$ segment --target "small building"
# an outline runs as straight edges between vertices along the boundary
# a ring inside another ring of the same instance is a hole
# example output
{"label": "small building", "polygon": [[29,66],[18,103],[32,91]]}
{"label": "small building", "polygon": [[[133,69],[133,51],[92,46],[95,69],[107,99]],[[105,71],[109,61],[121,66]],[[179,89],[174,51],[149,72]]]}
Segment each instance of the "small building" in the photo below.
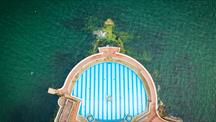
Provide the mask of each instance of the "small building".
{"label": "small building", "polygon": [[59,104],[59,109],[54,122],[164,122],[169,121],[173,122],[182,121],[182,120],[172,117],[167,117],[160,113],[164,113],[163,106],[159,106],[158,103],[156,89],[153,79],[149,73],[143,65],[133,58],[127,55],[120,53],[120,47],[99,47],[99,53],[93,54],[79,62],[71,71],[68,75],[62,88],[58,89],[49,88],[48,92],[51,94],[55,94],[59,95],[58,106]]}

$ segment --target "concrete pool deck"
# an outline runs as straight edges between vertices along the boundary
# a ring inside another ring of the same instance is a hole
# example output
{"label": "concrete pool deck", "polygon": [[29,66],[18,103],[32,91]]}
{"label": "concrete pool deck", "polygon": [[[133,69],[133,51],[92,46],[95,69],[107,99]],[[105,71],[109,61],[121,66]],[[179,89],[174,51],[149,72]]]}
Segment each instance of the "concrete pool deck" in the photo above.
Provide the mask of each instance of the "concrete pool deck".
{"label": "concrete pool deck", "polygon": [[147,111],[140,114],[133,118],[133,122],[155,122],[176,121],[181,121],[174,118],[163,118],[159,116],[158,111],[158,105],[156,89],[152,77],[143,65],[134,59],[124,54],[120,53],[120,48],[118,47],[103,47],[99,48],[99,53],[94,54],[84,59],[77,64],[71,71],[68,75],[62,88],[56,90],[51,88],[49,88],[48,93],[52,94],[56,94],[60,96],[58,103],[60,107],[56,117],[55,120],[57,122],[64,122],[62,121],[73,122],[77,121],[86,122],[88,121],[83,117],[78,114],[80,104],[82,104],[82,100],[76,97],[70,95],[80,74],[85,70],[91,66],[98,63],[103,62],[117,62],[125,65],[129,67],[135,71],[138,76],[142,79],[144,87],[145,87],[148,98],[148,102]]}

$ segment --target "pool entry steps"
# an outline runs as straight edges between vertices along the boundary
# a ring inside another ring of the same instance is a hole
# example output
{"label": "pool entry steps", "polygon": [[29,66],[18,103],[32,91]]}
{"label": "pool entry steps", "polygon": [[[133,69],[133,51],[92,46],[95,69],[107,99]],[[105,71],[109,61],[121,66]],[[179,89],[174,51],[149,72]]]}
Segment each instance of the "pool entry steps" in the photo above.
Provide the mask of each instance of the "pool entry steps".
{"label": "pool entry steps", "polygon": [[153,80],[151,76],[144,66],[136,60],[129,56],[121,53],[119,47],[108,47],[99,47],[99,53],[91,55],[81,61],[71,70],[66,79],[62,88],[58,89],[49,88],[47,93],[54,94],[59,96],[58,102],[59,108],[58,112],[54,121],[57,122],[164,122],[168,121],[173,122],[181,122],[182,120],[178,118],[166,116],[163,104],[158,104],[157,95],[155,85]]}

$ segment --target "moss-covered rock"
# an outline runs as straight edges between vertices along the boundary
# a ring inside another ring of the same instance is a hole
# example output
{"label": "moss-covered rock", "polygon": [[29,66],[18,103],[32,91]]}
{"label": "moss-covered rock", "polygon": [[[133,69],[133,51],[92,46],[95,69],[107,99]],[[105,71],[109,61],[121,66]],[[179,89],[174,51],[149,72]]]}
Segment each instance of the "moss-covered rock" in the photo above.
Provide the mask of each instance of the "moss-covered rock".
{"label": "moss-covered rock", "polygon": [[[96,31],[94,31],[94,33],[96,36],[96,41],[93,42],[93,48],[91,52],[92,53],[96,53],[98,49],[96,48],[106,46],[112,46],[119,47],[121,48],[121,52],[124,53],[127,51],[124,48],[124,43],[118,34],[117,36],[115,32],[114,34],[114,29],[115,25],[113,21],[111,19],[107,19],[104,23],[104,26],[100,29]],[[127,36],[126,33],[120,33],[123,35]]]}

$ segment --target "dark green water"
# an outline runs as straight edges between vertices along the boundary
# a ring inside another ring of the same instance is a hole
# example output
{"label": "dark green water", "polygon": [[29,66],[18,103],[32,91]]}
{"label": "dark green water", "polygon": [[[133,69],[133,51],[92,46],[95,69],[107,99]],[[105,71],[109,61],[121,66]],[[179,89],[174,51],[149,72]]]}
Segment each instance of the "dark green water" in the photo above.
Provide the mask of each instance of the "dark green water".
{"label": "dark green water", "polygon": [[82,59],[87,56],[92,43],[94,40],[92,34],[85,30],[89,18],[94,18],[95,25],[102,25],[102,22],[108,18],[112,18],[115,22],[119,30],[130,33],[134,37],[124,43],[129,55],[139,60],[149,71],[152,75],[155,81],[160,99],[167,105],[167,112],[174,116],[180,117],[186,122],[212,122],[216,121],[216,38],[216,3],[212,0],[199,1],[187,0],[183,1],[159,0],[128,1],[124,0],[120,1],[114,0],[93,1],[75,0],[50,0],[20,1],[16,0],[12,1],[0,1],[0,79],[1,83],[0,88],[0,122],[42,122],[53,121],[57,108],[57,97],[47,94],[48,87],[58,88],[62,86],[65,79],[72,67]]}

